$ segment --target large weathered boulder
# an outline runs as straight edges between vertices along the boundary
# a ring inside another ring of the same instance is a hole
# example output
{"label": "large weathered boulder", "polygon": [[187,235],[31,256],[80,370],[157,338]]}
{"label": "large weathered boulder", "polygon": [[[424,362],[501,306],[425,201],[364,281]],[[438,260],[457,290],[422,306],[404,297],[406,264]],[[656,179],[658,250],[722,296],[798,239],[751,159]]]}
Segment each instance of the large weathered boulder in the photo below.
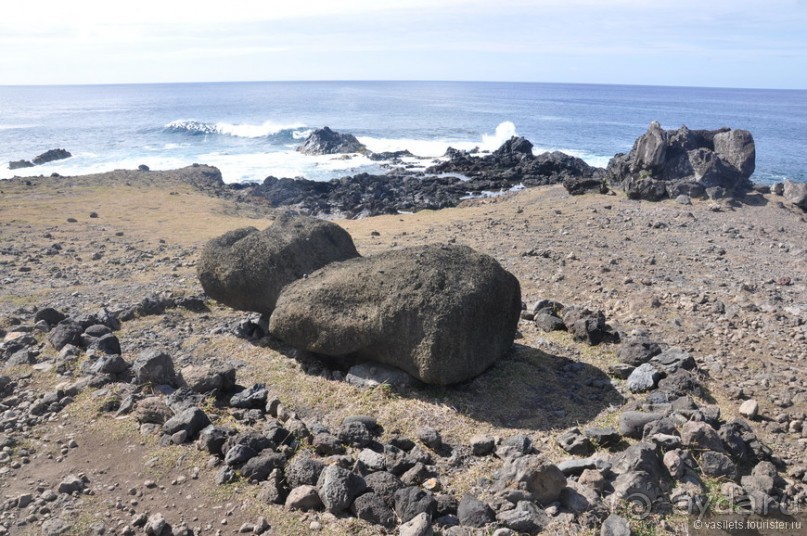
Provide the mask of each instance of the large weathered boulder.
{"label": "large weathered boulder", "polygon": [[231,231],[208,242],[201,255],[197,268],[198,277],[206,293],[211,297],[236,309],[257,312],[267,315],[271,315],[281,290],[290,283],[333,262],[342,261],[359,256],[349,234],[336,224],[313,218],[286,213],[278,217],[274,224],[262,231],[249,227]]}
{"label": "large weathered boulder", "polygon": [[324,128],[315,130],[310,134],[302,145],[297,148],[298,151],[310,155],[316,155],[346,153],[366,153],[367,149],[356,137],[351,134],[342,134],[332,130],[326,126]]}
{"label": "large weathered boulder", "polygon": [[286,287],[281,294],[270,322],[270,333],[295,347],[330,356],[354,355],[358,358],[398,367],[426,383],[444,385],[463,381],[480,374],[512,346],[521,305],[519,281],[494,259],[464,246],[443,246],[433,245],[391,251],[372,257],[358,258],[328,266]]}
{"label": "large weathered boulder", "polygon": [[608,163],[607,178],[612,183],[619,184],[630,198],[654,201],[679,195],[703,196],[708,188],[722,188],[731,193],[742,193],[751,189],[750,177],[755,170],[755,145],[751,133],[745,130],[724,128],[716,130],[689,130],[685,125],[678,129],[665,131],[657,122],[652,122],[646,133],[639,137],[628,154],[618,154]]}

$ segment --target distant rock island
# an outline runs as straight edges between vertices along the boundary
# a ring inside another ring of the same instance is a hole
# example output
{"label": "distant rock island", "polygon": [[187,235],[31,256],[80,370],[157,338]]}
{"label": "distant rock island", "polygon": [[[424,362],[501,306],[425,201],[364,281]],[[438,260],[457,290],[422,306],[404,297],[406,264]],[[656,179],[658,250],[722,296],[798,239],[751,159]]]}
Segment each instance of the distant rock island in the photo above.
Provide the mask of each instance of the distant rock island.
{"label": "distant rock island", "polygon": [[73,155],[65,149],[58,148],[49,150],[33,158],[33,161],[24,160],[10,161],[7,169],[13,170],[32,167],[53,161],[70,158]]}

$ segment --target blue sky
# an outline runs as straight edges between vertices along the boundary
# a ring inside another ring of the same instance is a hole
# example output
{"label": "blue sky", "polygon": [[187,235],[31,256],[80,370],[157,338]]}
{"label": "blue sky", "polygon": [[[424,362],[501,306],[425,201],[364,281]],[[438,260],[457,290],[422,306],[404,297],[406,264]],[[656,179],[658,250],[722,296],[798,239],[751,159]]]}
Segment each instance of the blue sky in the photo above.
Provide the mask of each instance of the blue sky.
{"label": "blue sky", "polygon": [[381,0],[308,0],[293,5],[287,0],[208,2],[197,0],[141,0],[137,2],[28,0],[4,7],[0,22],[0,84],[47,84],[275,80],[488,80],[807,89],[807,0],[460,0],[415,0],[392,2]]}

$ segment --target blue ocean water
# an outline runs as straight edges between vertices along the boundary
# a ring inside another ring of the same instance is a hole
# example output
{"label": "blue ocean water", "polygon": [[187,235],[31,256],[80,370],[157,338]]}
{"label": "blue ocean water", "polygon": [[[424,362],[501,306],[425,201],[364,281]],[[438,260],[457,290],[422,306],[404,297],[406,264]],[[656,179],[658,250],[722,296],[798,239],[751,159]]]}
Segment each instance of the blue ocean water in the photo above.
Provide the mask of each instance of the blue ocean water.
{"label": "blue ocean water", "polygon": [[[0,178],[55,173],[70,175],[149,165],[152,169],[170,169],[197,162],[219,166],[226,182],[261,180],[269,175],[323,180],[363,171],[380,172],[378,164],[363,157],[305,156],[294,150],[312,129],[327,125],[337,131],[353,133],[374,152],[407,149],[419,156],[440,157],[447,147],[494,149],[513,134],[525,136],[535,144],[535,151],[559,150],[581,157],[591,164],[603,167],[616,152],[626,152],[654,119],[669,129],[685,124],[693,129],[728,127],[751,130],[757,145],[756,182],[769,183],[788,178],[807,182],[807,91],[513,83],[421,82],[268,82],[81,86],[0,86]],[[6,161],[28,159],[57,146],[73,152],[73,158],[32,168],[9,171]]]}

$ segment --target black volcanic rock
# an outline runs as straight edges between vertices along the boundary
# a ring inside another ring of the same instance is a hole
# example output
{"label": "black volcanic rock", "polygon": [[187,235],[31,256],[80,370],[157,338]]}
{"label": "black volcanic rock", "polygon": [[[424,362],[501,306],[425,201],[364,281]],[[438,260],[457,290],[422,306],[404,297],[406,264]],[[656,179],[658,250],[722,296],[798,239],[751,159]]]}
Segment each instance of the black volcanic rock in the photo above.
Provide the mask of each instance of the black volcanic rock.
{"label": "black volcanic rock", "polygon": [[296,149],[300,152],[310,155],[338,154],[343,153],[367,153],[367,148],[362,144],[351,134],[342,134],[332,130],[327,126],[311,133],[302,145]]}
{"label": "black volcanic rock", "polygon": [[[265,198],[274,206],[295,206],[299,210],[310,215],[336,215],[349,218],[453,207],[458,205],[464,198],[489,192],[504,192],[516,186],[528,187],[558,183],[567,179],[589,181],[579,184],[580,188],[598,188],[604,177],[604,170],[591,167],[582,160],[560,152],[544,153],[537,156],[532,155],[532,144],[524,138],[513,137],[492,153],[484,156],[472,156],[476,153],[449,148],[446,154],[447,160],[427,169],[424,175],[400,169],[385,175],[358,174],[324,182],[301,179],[267,177],[262,184],[246,184],[228,185],[231,190]],[[371,156],[397,158],[411,155],[407,150],[380,154]]]}
{"label": "black volcanic rock", "polygon": [[8,165],[8,169],[11,170],[21,169],[26,168],[33,167],[35,164],[27,160],[20,160],[16,161],[10,161]]}
{"label": "black volcanic rock", "polygon": [[658,122],[652,122],[646,133],[639,137],[628,154],[616,154],[607,166],[607,178],[611,183],[620,185],[629,198],[655,201],[679,195],[703,196],[709,188],[721,188],[730,193],[741,194],[751,189],[750,177],[755,169],[755,144],[750,132],[743,130],[724,128],[716,130],[691,130],[684,126],[676,130],[663,130]]}
{"label": "black volcanic rock", "polygon": [[70,152],[64,149],[51,149],[39,155],[33,159],[33,164],[38,165],[44,164],[53,161],[70,158],[73,155]]}
{"label": "black volcanic rock", "polygon": [[581,159],[558,152],[546,152],[534,157],[532,153],[532,143],[521,137],[513,137],[491,154],[477,157],[468,152],[450,148],[446,154],[449,159],[427,169],[427,173],[457,173],[473,179],[490,181],[492,187],[485,189],[493,189],[497,187],[509,187],[519,184],[526,186],[533,186],[558,183],[567,178],[597,178],[603,176],[603,170],[589,166]]}

